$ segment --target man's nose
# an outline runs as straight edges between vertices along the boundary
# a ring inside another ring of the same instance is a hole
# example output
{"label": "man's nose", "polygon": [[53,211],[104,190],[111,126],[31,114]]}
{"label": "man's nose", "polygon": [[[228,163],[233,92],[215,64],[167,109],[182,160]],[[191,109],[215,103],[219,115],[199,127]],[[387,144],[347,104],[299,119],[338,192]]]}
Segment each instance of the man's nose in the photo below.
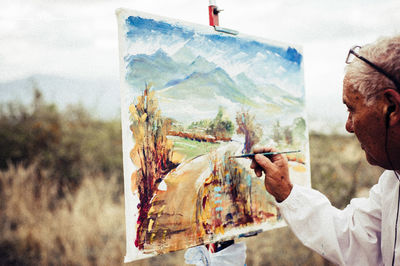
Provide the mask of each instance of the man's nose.
{"label": "man's nose", "polygon": [[350,113],[349,116],[346,122],[345,126],[346,130],[350,133],[354,133],[353,124],[352,120],[350,116]]}

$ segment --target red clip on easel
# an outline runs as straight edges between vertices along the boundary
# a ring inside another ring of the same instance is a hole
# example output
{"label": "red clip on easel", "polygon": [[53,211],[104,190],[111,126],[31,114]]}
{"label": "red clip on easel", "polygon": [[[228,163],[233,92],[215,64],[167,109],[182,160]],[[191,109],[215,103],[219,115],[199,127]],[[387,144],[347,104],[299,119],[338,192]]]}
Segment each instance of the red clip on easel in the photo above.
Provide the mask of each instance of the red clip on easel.
{"label": "red clip on easel", "polygon": [[216,5],[216,0],[209,0],[209,18],[210,26],[213,26],[216,31],[234,35],[236,35],[240,32],[237,31],[225,28],[219,27],[219,19],[218,14],[223,10],[218,8]]}

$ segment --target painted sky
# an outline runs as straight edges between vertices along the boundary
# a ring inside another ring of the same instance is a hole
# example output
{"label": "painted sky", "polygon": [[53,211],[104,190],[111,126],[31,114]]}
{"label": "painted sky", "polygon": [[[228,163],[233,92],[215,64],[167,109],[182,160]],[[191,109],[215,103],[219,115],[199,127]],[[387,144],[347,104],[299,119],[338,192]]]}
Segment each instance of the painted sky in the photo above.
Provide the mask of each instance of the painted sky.
{"label": "painted sky", "polygon": [[[205,34],[206,41],[211,41],[216,47],[220,47],[222,49],[230,49],[235,53],[239,53],[244,50],[250,55],[255,56],[259,51],[266,50],[276,53],[283,57],[283,58],[299,65],[302,60],[302,55],[296,51],[296,49],[290,47],[286,49],[280,47],[269,45],[268,44],[255,41],[250,41],[228,35]],[[196,33],[193,29],[184,26],[174,25],[161,21],[156,21],[152,19],[148,19],[139,17],[131,16],[125,21],[128,28],[127,38],[132,39],[137,39],[142,37],[143,35],[148,36],[154,36],[154,37],[162,35],[162,38],[168,40],[168,36],[172,34],[174,35],[174,39],[178,38],[184,41],[188,39],[192,39]],[[166,46],[170,44],[167,42]]]}
{"label": "painted sky", "polygon": [[[55,1],[43,0],[3,0],[0,9],[0,83],[25,78],[36,74],[61,76],[67,78],[78,78],[86,80],[119,80],[119,71],[117,29],[114,10],[119,6],[205,25],[208,25],[208,1],[171,0],[167,1],[153,0],[59,0]],[[400,34],[400,6],[398,0],[343,0],[329,1],[307,0],[277,0],[273,1],[255,0],[246,1],[236,0],[217,0],[218,6],[224,10],[220,16],[221,26],[234,29],[244,33],[268,39],[301,45],[304,49],[305,79],[306,94],[311,126],[319,129],[325,120],[338,125],[343,129],[346,110],[342,103],[341,95],[344,61],[349,48],[356,44],[361,45],[374,41],[380,36]]]}
{"label": "painted sky", "polygon": [[198,27],[194,25],[187,26],[183,24],[170,24],[163,21],[156,21],[152,19],[130,16],[126,21],[127,31],[127,39],[130,40],[128,50],[130,55],[145,54],[149,55],[154,53],[160,48],[171,57],[175,57],[178,53],[182,58],[184,52],[188,53],[187,57],[188,62],[192,62],[198,55],[214,63],[225,70],[232,78],[244,72],[256,85],[264,86],[268,84],[273,84],[297,97],[304,98],[304,91],[303,74],[301,70],[303,57],[301,51],[297,51],[296,48],[283,44],[268,43],[268,41],[258,41],[251,37],[244,37],[240,36],[240,38],[219,34],[210,34],[209,30],[202,33],[204,27]]}
{"label": "painted sky", "polygon": [[127,73],[125,77],[129,85],[127,105],[130,105],[135,97],[143,92],[144,84],[152,84],[153,89],[157,91],[163,115],[176,119],[180,122],[188,125],[192,122],[204,119],[211,119],[215,117],[220,107],[224,108],[226,114],[234,121],[237,112],[245,108],[250,108],[256,117],[257,121],[267,129],[274,122],[279,119],[282,124],[291,124],[294,118],[301,117],[306,119],[304,109],[303,55],[294,46],[242,35],[235,37],[218,33],[206,26],[195,24],[186,24],[168,19],[132,15],[124,21],[126,47],[128,54],[124,57]]}

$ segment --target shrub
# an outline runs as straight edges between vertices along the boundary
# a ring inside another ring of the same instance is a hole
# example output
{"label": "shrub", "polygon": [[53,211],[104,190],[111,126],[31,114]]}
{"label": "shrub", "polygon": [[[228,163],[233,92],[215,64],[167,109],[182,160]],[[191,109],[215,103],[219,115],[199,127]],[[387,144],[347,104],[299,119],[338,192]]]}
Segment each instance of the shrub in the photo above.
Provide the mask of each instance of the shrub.
{"label": "shrub", "polygon": [[39,90],[35,90],[33,102],[27,106],[16,102],[1,106],[0,111],[0,169],[7,169],[10,164],[15,165],[21,163],[25,166],[32,164],[38,164],[38,175],[44,168],[49,171],[49,178],[59,184],[59,193],[64,185],[74,190],[78,185],[82,176],[82,167],[93,173],[100,172],[109,173],[118,172],[122,178],[122,154],[120,121],[103,121],[94,119],[92,115],[81,106],[77,105],[68,107],[64,112],[59,111],[55,105],[46,103]]}

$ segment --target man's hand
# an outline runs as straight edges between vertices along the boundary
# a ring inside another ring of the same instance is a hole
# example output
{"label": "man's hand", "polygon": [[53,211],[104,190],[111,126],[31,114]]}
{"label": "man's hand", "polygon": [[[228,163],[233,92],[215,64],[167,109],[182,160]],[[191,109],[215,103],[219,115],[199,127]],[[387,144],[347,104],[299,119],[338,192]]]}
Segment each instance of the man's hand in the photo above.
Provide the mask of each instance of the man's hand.
{"label": "man's hand", "polygon": [[[252,160],[251,167],[254,171],[257,177],[261,177],[263,171],[265,174],[265,187],[268,192],[275,197],[277,202],[281,202],[286,199],[289,195],[291,191],[293,186],[289,179],[288,162],[286,156],[281,154],[269,156],[267,157],[260,154],[256,154]],[[278,152],[273,148],[255,148],[252,153]]]}

